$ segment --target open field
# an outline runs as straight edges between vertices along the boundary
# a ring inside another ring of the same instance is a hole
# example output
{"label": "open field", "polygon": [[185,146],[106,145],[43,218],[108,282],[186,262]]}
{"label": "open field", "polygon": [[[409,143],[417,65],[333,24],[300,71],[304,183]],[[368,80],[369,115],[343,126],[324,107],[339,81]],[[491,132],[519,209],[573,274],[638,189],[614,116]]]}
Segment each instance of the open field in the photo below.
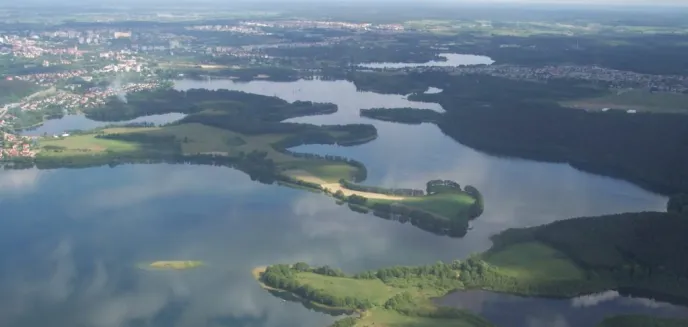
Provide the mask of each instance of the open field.
{"label": "open field", "polygon": [[41,149],[40,156],[80,156],[104,154],[108,151],[119,152],[135,152],[141,149],[140,145],[136,143],[117,140],[103,139],[96,138],[95,134],[77,135],[55,139],[45,139],[40,141]]}
{"label": "open field", "polygon": [[549,279],[560,279],[567,280],[584,278],[584,272],[562,253],[540,242],[529,242],[525,243],[515,244],[494,252],[488,251],[484,256],[485,261],[497,267],[500,273],[517,278],[542,280]]}
{"label": "open field", "polygon": [[298,273],[297,279],[300,283],[309,285],[315,288],[324,290],[331,294],[342,297],[350,297],[370,300],[374,305],[383,305],[388,299],[402,291],[402,289],[394,288],[386,285],[378,279],[366,280],[368,279],[356,279],[344,277],[332,277],[308,272]]}
{"label": "open field", "polygon": [[[284,170],[286,175],[296,178],[309,181],[316,180],[318,184],[333,183],[343,178],[347,179],[354,175],[359,168],[343,162],[330,161],[315,158],[311,159],[299,158],[278,151],[272,146],[290,135],[280,134],[246,135],[227,130],[198,123],[186,123],[177,125],[171,125],[163,127],[116,127],[103,129],[97,132],[105,135],[114,134],[137,134],[151,136],[173,136],[175,142],[180,145],[181,151],[184,155],[205,154],[211,154],[235,157],[255,151],[267,153],[267,158],[273,160],[280,170]],[[40,140],[40,156],[47,157],[91,156],[98,154],[119,154],[141,152],[152,150],[147,144],[129,141],[101,138],[95,137],[99,134],[95,133],[57,138],[44,138]]]}
{"label": "open field", "polygon": [[648,91],[635,90],[633,91],[621,92],[601,97],[565,102],[560,103],[567,107],[589,110],[601,110],[607,108],[611,109],[632,110],[651,112],[680,113],[688,113],[688,95],[684,94],[655,92],[652,93]]}
{"label": "open field", "polygon": [[361,319],[357,321],[355,327],[468,327],[491,326],[488,324],[481,324],[466,320],[456,319],[441,319],[402,315],[394,311],[379,309],[374,309],[365,313]]}
{"label": "open field", "polygon": [[405,197],[401,203],[407,206],[420,209],[450,218],[457,216],[457,209],[469,206],[475,202],[475,199],[466,193],[439,193],[441,194],[436,194],[419,197]]}

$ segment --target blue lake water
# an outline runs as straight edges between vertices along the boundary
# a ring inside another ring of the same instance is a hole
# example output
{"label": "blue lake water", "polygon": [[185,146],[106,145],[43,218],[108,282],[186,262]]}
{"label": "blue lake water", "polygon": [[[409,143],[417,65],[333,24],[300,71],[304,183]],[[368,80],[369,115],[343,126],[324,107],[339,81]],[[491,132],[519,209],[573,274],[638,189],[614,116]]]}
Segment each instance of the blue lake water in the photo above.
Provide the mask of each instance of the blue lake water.
{"label": "blue lake water", "polygon": [[[438,104],[409,102],[404,96],[357,92],[353,84],[344,81],[250,82],[252,83],[179,81],[176,88],[224,88],[277,96],[289,101],[303,100],[335,102],[340,108],[336,114],[293,119],[317,124],[372,123],[379,129],[379,139],[356,147],[302,146],[293,150],[342,155],[364,162],[370,174],[366,183],[421,188],[428,179],[442,178],[476,186],[484,195],[487,209],[464,239],[440,237],[403,224],[353,212],[322,195],[277,186],[258,184],[239,171],[220,167],[163,164],[52,170],[0,170],[0,326],[42,327],[201,326],[327,326],[333,318],[281,300],[260,289],[249,273],[254,266],[299,261],[340,267],[349,272],[392,265],[422,264],[461,258],[490,247],[489,236],[511,227],[532,226],[572,217],[632,211],[663,210],[667,199],[623,181],[585,173],[565,165],[494,157],[468,148],[443,135],[436,126],[427,124],[411,126],[368,120],[357,115],[360,108],[412,106],[442,111]],[[136,264],[159,260],[204,260],[208,266],[183,272],[154,272],[137,269]],[[65,127],[63,120],[48,122],[61,129],[91,128],[91,125]],[[564,309],[555,305],[541,309],[554,315]],[[606,310],[603,302],[594,310]]]}
{"label": "blue lake water", "polygon": [[479,65],[489,65],[495,62],[490,57],[478,55],[449,53],[442,53],[438,55],[444,58],[444,61],[436,60],[430,61],[423,63],[404,63],[382,62],[366,63],[358,65],[363,68],[391,69],[395,69],[417,67],[453,67]]}

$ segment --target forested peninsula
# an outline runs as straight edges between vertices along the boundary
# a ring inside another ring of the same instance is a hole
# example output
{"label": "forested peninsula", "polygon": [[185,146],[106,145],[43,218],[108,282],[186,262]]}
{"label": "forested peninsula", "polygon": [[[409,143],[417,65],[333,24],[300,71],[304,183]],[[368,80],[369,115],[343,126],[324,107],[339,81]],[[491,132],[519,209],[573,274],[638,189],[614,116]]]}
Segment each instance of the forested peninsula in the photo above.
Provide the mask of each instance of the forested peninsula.
{"label": "forested peninsula", "polygon": [[[688,193],[688,114],[679,114],[620,110],[590,111],[566,107],[567,103],[604,96],[612,92],[604,85],[590,85],[571,80],[551,80],[547,82],[533,82],[481,75],[454,75],[442,72],[396,72],[355,72],[347,77],[361,90],[410,95],[409,100],[439,103],[447,112],[441,113],[408,108],[392,109],[370,109],[360,111],[363,116],[382,120],[416,124],[424,122],[436,123],[445,134],[470,147],[493,154],[556,162],[566,162],[577,168],[594,173],[625,179],[648,189],[665,194]],[[423,93],[429,87],[441,88],[442,92],[431,94]]]}
{"label": "forested peninsula", "polygon": [[[433,265],[410,267],[392,267],[350,275],[329,267],[313,268],[304,263],[271,266],[257,271],[255,275],[265,288],[291,293],[304,301],[326,308],[347,309],[360,312],[359,318],[347,318],[334,326],[368,326],[400,319],[419,319],[417,326],[443,325],[448,320],[454,320],[454,326],[489,326],[488,322],[465,311],[435,306],[431,298],[462,290],[479,289],[522,295],[567,298],[610,290],[618,290],[623,293],[647,295],[677,302],[688,302],[688,263],[683,259],[688,247],[684,231],[688,229],[688,220],[685,215],[673,213],[645,212],[570,219],[536,227],[507,230],[493,237],[493,247],[484,253],[474,255],[465,260],[448,263],[439,262]],[[650,320],[668,326],[685,326],[686,322],[631,316],[607,319],[601,326],[619,326],[628,321],[640,322]],[[622,326],[648,326],[641,323]],[[426,319],[437,319],[434,323]]]}
{"label": "forested peninsula", "polygon": [[230,166],[246,172],[254,180],[269,184],[278,184],[327,194],[356,212],[367,213],[371,212],[384,219],[408,222],[422,229],[436,234],[463,237],[469,229],[469,220],[477,218],[482,212],[484,204],[482,196],[475,187],[467,186],[463,189],[454,181],[429,181],[425,190],[389,189],[358,184],[366,179],[366,167],[358,161],[342,157],[291,152],[288,148],[308,144],[333,144],[349,146],[370,142],[378,136],[374,126],[363,124],[333,125],[319,125],[283,122],[287,119],[311,115],[331,114],[338,110],[335,104],[297,101],[290,103],[279,98],[225,90],[214,91],[199,89],[180,91],[169,89],[158,89],[130,94],[126,103],[114,98],[101,107],[89,109],[85,113],[88,118],[103,121],[124,121],[147,115],[173,113],[185,113],[185,117],[179,121],[162,126],[143,124],[115,125],[88,131],[74,131],[69,135],[61,137],[44,136],[36,140],[39,144],[39,152],[33,161],[15,161],[10,168],[25,168],[35,166],[39,168],[84,167],[108,164],[112,166],[125,163],[152,163],[163,162]]}

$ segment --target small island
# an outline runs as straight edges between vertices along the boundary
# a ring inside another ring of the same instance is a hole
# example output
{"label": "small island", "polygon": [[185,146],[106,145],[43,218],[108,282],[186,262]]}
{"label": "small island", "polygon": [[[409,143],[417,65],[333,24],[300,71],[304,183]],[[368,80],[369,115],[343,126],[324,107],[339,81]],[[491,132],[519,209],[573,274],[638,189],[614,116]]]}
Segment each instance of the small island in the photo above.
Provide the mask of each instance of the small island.
{"label": "small island", "polygon": [[139,267],[146,270],[184,270],[197,268],[205,265],[202,261],[156,261],[149,264],[140,264]]}
{"label": "small island", "polygon": [[[391,324],[404,320],[415,326],[491,326],[483,319],[461,309],[438,307],[431,299],[456,291],[478,289],[528,296],[567,298],[609,290],[645,295],[681,302],[688,301],[688,270],[684,256],[688,243],[683,234],[688,228],[688,219],[683,215],[672,213],[644,212],[565,220],[537,227],[508,230],[493,237],[494,247],[483,253],[474,255],[465,260],[414,267],[393,267],[347,275],[340,270],[327,267],[311,267],[306,263],[272,265],[253,273],[263,287],[292,294],[298,299],[325,309],[346,309],[359,314],[339,321],[333,326],[366,326]],[[658,326],[685,326],[687,322],[634,316],[622,316],[606,320],[599,326],[648,326],[643,321],[662,322]],[[641,322],[636,324],[623,324],[629,321]]]}

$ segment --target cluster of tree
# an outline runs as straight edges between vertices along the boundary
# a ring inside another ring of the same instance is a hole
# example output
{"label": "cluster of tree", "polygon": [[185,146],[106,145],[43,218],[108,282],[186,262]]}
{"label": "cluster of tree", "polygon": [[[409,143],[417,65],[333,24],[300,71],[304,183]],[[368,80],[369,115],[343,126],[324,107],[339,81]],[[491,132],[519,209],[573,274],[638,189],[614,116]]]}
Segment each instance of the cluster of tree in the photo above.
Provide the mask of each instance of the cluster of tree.
{"label": "cluster of tree", "polygon": [[667,210],[668,212],[684,214],[688,213],[688,194],[683,193],[671,196],[667,204]]}
{"label": "cluster of tree", "polygon": [[409,292],[402,292],[389,299],[384,305],[385,309],[393,310],[403,315],[409,316],[433,318],[438,319],[460,319],[472,326],[493,326],[488,321],[476,315],[464,310],[448,307],[439,307],[429,303],[426,299],[415,296]]}
{"label": "cluster of tree", "polygon": [[365,197],[354,194],[351,195],[347,197],[347,202],[349,202],[351,204],[362,206],[366,205],[367,203],[367,198]]}
{"label": "cluster of tree", "polygon": [[370,109],[360,109],[360,116],[386,121],[410,124],[435,123],[441,118],[442,114],[430,109],[400,108],[374,108]]}
{"label": "cluster of tree", "polygon": [[458,212],[455,218],[451,220],[431,213],[426,211],[417,209],[403,205],[379,203],[375,203],[371,207],[375,215],[381,218],[395,220],[404,223],[409,222],[414,226],[426,231],[439,235],[446,235],[452,237],[462,237],[466,235],[469,227],[469,216],[463,212]]}
{"label": "cluster of tree", "polygon": [[474,187],[470,185],[466,185],[464,189],[464,193],[465,192],[472,196],[475,200],[473,204],[468,208],[468,216],[472,219],[479,217],[483,213],[484,209],[484,200],[482,194]]}
{"label": "cluster of tree", "polygon": [[365,143],[377,137],[377,130],[373,125],[365,124],[333,125],[319,126],[304,124],[294,124],[294,126],[299,126],[301,130],[295,131],[295,134],[273,145],[276,149],[285,149],[307,144],[335,144],[343,146],[351,146]]}
{"label": "cluster of tree", "polygon": [[537,241],[542,242],[560,251],[588,272],[588,277],[595,280],[608,278],[619,284],[637,289],[663,292],[686,299],[688,294],[685,290],[688,283],[688,263],[685,259],[685,254],[688,250],[688,241],[684,235],[688,227],[688,219],[681,215],[672,213],[642,212],[596,217],[586,217],[560,221],[546,225],[525,229],[507,230],[494,238],[495,247],[501,247],[525,241]]}
{"label": "cluster of tree", "polygon": [[340,179],[339,183],[343,187],[350,190],[363,192],[383,194],[389,195],[404,196],[422,196],[425,194],[423,190],[411,189],[406,189],[386,188],[374,186],[369,186],[356,184],[348,181],[344,179]]}
{"label": "cluster of tree", "polygon": [[192,114],[207,110],[211,110],[216,113],[222,113],[231,115],[235,118],[251,120],[279,122],[285,119],[307,115],[323,114],[336,112],[337,108],[335,104],[315,103],[304,101],[298,101],[291,103],[278,98],[237,91],[220,90],[193,89],[186,91],[179,91],[169,88],[163,89],[147,90],[129,94],[125,103],[116,98],[110,98],[105,105],[88,109],[85,113],[88,118],[101,121],[115,121],[130,120],[142,116],[171,113],[179,113]]}
{"label": "cluster of tree", "polygon": [[462,192],[461,186],[454,181],[448,180],[431,180],[426,183],[426,190],[427,194],[452,193],[458,193]]}

